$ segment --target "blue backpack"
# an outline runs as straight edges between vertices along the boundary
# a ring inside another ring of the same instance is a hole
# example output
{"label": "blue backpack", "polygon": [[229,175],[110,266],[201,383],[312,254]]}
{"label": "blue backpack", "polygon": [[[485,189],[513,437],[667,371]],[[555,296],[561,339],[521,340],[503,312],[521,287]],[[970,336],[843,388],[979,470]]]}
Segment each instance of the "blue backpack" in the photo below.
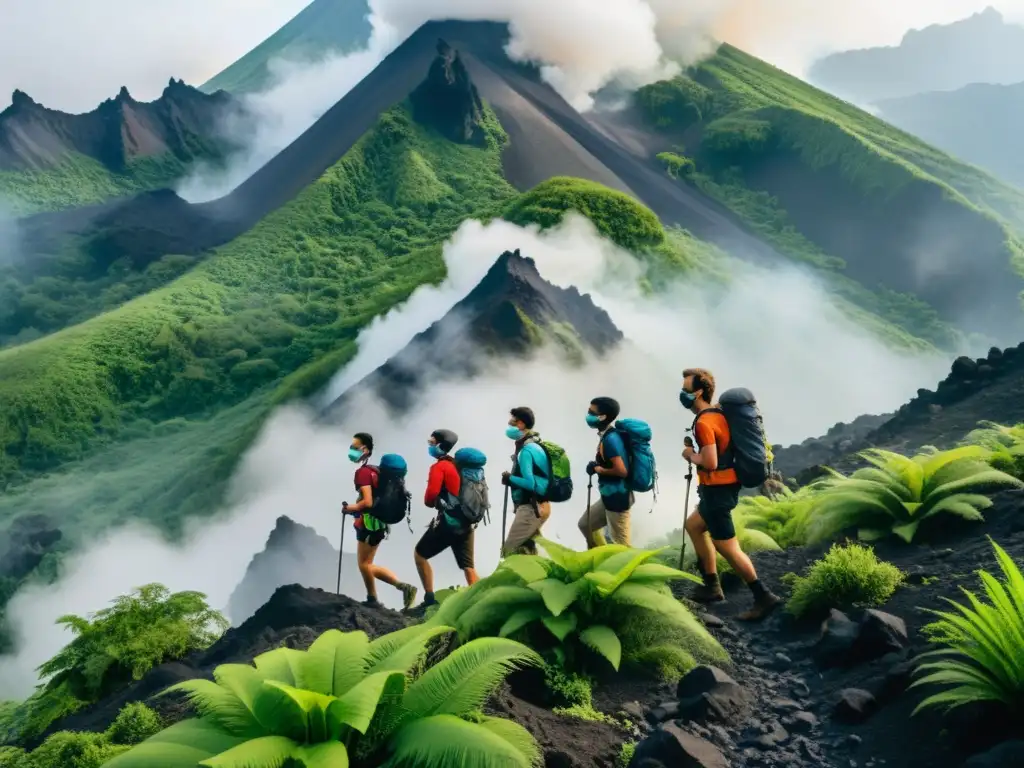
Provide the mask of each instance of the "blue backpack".
{"label": "blue backpack", "polygon": [[[374,468],[377,474],[377,481],[373,490],[374,505],[368,515],[387,525],[399,523],[404,518],[408,518],[411,508],[411,495],[405,487],[405,479],[407,472],[407,464],[402,456],[395,454],[385,454],[381,459],[379,466]],[[368,529],[374,530],[371,523]]]}
{"label": "blue backpack", "polygon": [[489,491],[484,475],[484,470],[487,460],[485,454],[477,449],[468,447],[458,450],[452,458],[460,476],[460,491],[457,498],[446,498],[444,513],[447,523],[458,530],[465,530],[473,528],[482,521],[489,522]]}
{"label": "blue backpack", "polygon": [[655,458],[650,443],[652,436],[651,427],[644,420],[626,418],[616,421],[614,428],[622,437],[626,451],[627,476],[625,480],[627,488],[634,492],[648,492],[655,488],[657,477]]}

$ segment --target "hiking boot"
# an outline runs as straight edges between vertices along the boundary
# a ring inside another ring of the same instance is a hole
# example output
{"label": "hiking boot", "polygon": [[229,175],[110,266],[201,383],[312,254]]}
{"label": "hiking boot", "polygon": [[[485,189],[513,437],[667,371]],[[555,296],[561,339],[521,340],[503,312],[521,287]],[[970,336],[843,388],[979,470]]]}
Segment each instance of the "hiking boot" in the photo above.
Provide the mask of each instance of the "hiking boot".
{"label": "hiking boot", "polygon": [[782,603],[782,599],[774,594],[766,591],[754,599],[754,604],[751,609],[738,615],[737,619],[743,621],[759,621],[765,618],[769,615]]}
{"label": "hiking boot", "polygon": [[368,596],[361,604],[367,607],[378,609],[383,609],[383,606],[376,597]]}
{"label": "hiking boot", "polygon": [[414,603],[418,590],[416,586],[406,583],[401,583],[396,586],[402,594],[403,600],[403,609],[408,610]]}
{"label": "hiking boot", "polygon": [[439,604],[432,593],[425,593],[424,599],[419,607],[425,609]]}
{"label": "hiking boot", "polygon": [[689,595],[690,599],[699,603],[708,603],[717,602],[725,600],[725,596],[718,578],[716,574],[712,576],[705,576],[704,583],[694,588]]}

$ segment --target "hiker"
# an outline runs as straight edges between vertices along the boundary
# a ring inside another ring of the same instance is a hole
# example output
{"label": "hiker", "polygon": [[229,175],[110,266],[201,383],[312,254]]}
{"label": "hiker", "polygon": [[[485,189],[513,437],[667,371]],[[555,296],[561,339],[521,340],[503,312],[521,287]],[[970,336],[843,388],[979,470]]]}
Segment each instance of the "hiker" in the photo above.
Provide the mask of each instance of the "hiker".
{"label": "hiker", "polygon": [[434,593],[433,572],[429,560],[447,549],[451,549],[459,568],[463,570],[468,585],[474,584],[479,579],[474,566],[474,528],[470,526],[458,526],[445,513],[445,509],[454,507],[457,503],[461,484],[461,477],[450,454],[458,440],[458,435],[450,430],[442,429],[433,432],[428,439],[428,453],[436,460],[429,470],[427,489],[424,498],[424,504],[429,508],[439,510],[414,549],[415,561],[424,589],[423,607],[428,607],[437,603]]}
{"label": "hiker", "polygon": [[706,369],[692,368],[683,371],[683,383],[679,397],[682,405],[696,414],[692,429],[697,448],[687,444],[681,456],[697,468],[699,502],[687,519],[685,529],[691,538],[704,584],[695,588],[691,596],[697,602],[710,603],[725,599],[717,571],[716,550],[751,589],[754,601],[752,609],[739,615],[739,619],[747,621],[760,620],[773,611],[782,600],[762,585],[750,559],[740,546],[732,516],[733,509],[737,506],[742,485],[735,466],[735,454],[728,422],[720,407],[712,405],[715,392],[715,378]]}
{"label": "hiker", "polygon": [[502,546],[502,557],[513,553],[526,554],[537,554],[535,539],[551,514],[551,503],[543,497],[547,494],[551,469],[547,454],[539,442],[539,438],[534,429],[536,416],[529,407],[516,407],[511,410],[506,433],[507,437],[515,441],[512,471],[502,473],[502,484],[510,487],[514,510],[513,520]]}
{"label": "hiker", "polygon": [[577,524],[586,541],[588,550],[600,545],[594,534],[608,525],[614,543],[630,546],[630,510],[635,500],[634,494],[627,486],[626,480],[628,473],[626,448],[622,437],[613,425],[620,412],[620,403],[609,397],[598,397],[591,401],[586,418],[588,426],[598,431],[599,441],[595,459],[586,466],[588,476],[597,475],[599,498],[584,513]]}
{"label": "hiker", "polygon": [[346,501],[342,505],[342,513],[353,515],[357,542],[357,562],[367,593],[364,605],[377,608],[383,607],[377,598],[376,581],[381,581],[394,587],[402,593],[404,609],[410,608],[418,590],[415,586],[399,581],[396,575],[388,569],[373,563],[378,548],[389,532],[389,526],[376,518],[370,512],[374,506],[374,492],[379,482],[379,469],[368,464],[373,452],[373,437],[367,433],[357,433],[353,438],[348,453],[349,460],[359,465],[355,472],[354,481],[359,500],[350,506]]}

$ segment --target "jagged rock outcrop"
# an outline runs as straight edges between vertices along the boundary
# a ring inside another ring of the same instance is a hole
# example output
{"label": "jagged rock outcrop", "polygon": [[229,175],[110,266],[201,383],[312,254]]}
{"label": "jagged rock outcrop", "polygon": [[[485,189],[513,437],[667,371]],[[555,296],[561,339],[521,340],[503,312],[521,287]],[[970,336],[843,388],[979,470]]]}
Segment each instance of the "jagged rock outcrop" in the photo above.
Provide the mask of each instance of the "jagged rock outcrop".
{"label": "jagged rock outcrop", "polygon": [[53,519],[41,514],[31,514],[16,518],[7,531],[0,535],[0,580],[5,578],[18,581],[32,572],[49,552],[53,551],[63,538],[63,532],[55,526]]}
{"label": "jagged rock outcrop", "polygon": [[[300,585],[304,587],[322,589],[333,593],[337,587],[338,550],[325,538],[309,527],[295,522],[286,516],[280,516],[269,536],[265,548],[253,557],[242,580],[231,594],[225,612],[235,625],[248,620],[284,585]],[[362,594],[364,588],[356,566],[354,553],[342,562],[342,593],[355,596]],[[351,518],[347,518],[346,525],[351,526]]]}
{"label": "jagged rock outcrop", "polygon": [[81,114],[70,114],[45,107],[20,90],[14,92],[11,105],[0,113],[0,170],[37,170],[53,167],[72,154],[83,155],[98,161],[112,170],[121,170],[134,159],[159,156],[169,153],[185,161],[216,150],[224,141],[218,137],[218,124],[232,110],[241,110],[240,104],[224,91],[208,95],[172,77],[159,99],[151,102],[137,102],[124,86],[114,98],[105,100],[93,111]]}
{"label": "jagged rock outcrop", "polygon": [[423,124],[432,126],[451,140],[462,143],[483,144],[487,136],[483,126],[484,111],[482,100],[457,51],[442,39],[437,44],[438,55],[432,63],[427,77],[410,95],[414,118]]}
{"label": "jagged rock outcrop", "polygon": [[526,356],[546,341],[561,345],[567,357],[580,356],[584,350],[600,354],[618,345],[624,337],[608,314],[574,287],[563,289],[550,284],[541,277],[533,260],[516,251],[502,254],[479,284],[443,318],[415,337],[404,349],[367,377],[346,392],[327,409],[326,414],[337,413],[359,393],[372,392],[398,413],[410,407],[413,394],[427,381],[456,377],[469,378],[478,374],[494,356]]}

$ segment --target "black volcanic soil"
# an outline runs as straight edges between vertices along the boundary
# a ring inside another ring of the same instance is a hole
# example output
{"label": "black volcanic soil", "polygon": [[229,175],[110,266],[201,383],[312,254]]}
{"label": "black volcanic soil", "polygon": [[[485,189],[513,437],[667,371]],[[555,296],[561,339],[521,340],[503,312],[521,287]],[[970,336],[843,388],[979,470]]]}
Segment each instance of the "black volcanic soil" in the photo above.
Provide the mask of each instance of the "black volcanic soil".
{"label": "black volcanic soil", "polygon": [[411,406],[413,394],[420,390],[424,382],[456,377],[469,378],[479,374],[492,352],[497,351],[504,355],[527,355],[538,346],[532,334],[536,328],[545,329],[556,323],[572,327],[583,347],[599,355],[623,341],[622,334],[605,311],[594,305],[589,295],[581,295],[575,287],[564,289],[550,284],[540,276],[532,259],[521,256],[518,251],[503,253],[476,287],[440,320],[414,337],[407,346],[370,375],[344,393],[323,411],[325,416],[337,416],[360,393],[372,392],[398,414]]}
{"label": "black volcanic soil", "polygon": [[14,91],[11,105],[0,113],[0,170],[40,170],[56,165],[68,153],[77,153],[90,157],[115,170],[122,170],[130,160],[172,153],[185,160],[192,158],[195,141],[207,143],[218,133],[218,123],[232,110],[240,110],[240,105],[223,90],[209,95],[172,78],[159,99],[152,102],[137,102],[124,87],[115,98],[104,101],[92,113],[70,114],[46,108],[21,91]]}

